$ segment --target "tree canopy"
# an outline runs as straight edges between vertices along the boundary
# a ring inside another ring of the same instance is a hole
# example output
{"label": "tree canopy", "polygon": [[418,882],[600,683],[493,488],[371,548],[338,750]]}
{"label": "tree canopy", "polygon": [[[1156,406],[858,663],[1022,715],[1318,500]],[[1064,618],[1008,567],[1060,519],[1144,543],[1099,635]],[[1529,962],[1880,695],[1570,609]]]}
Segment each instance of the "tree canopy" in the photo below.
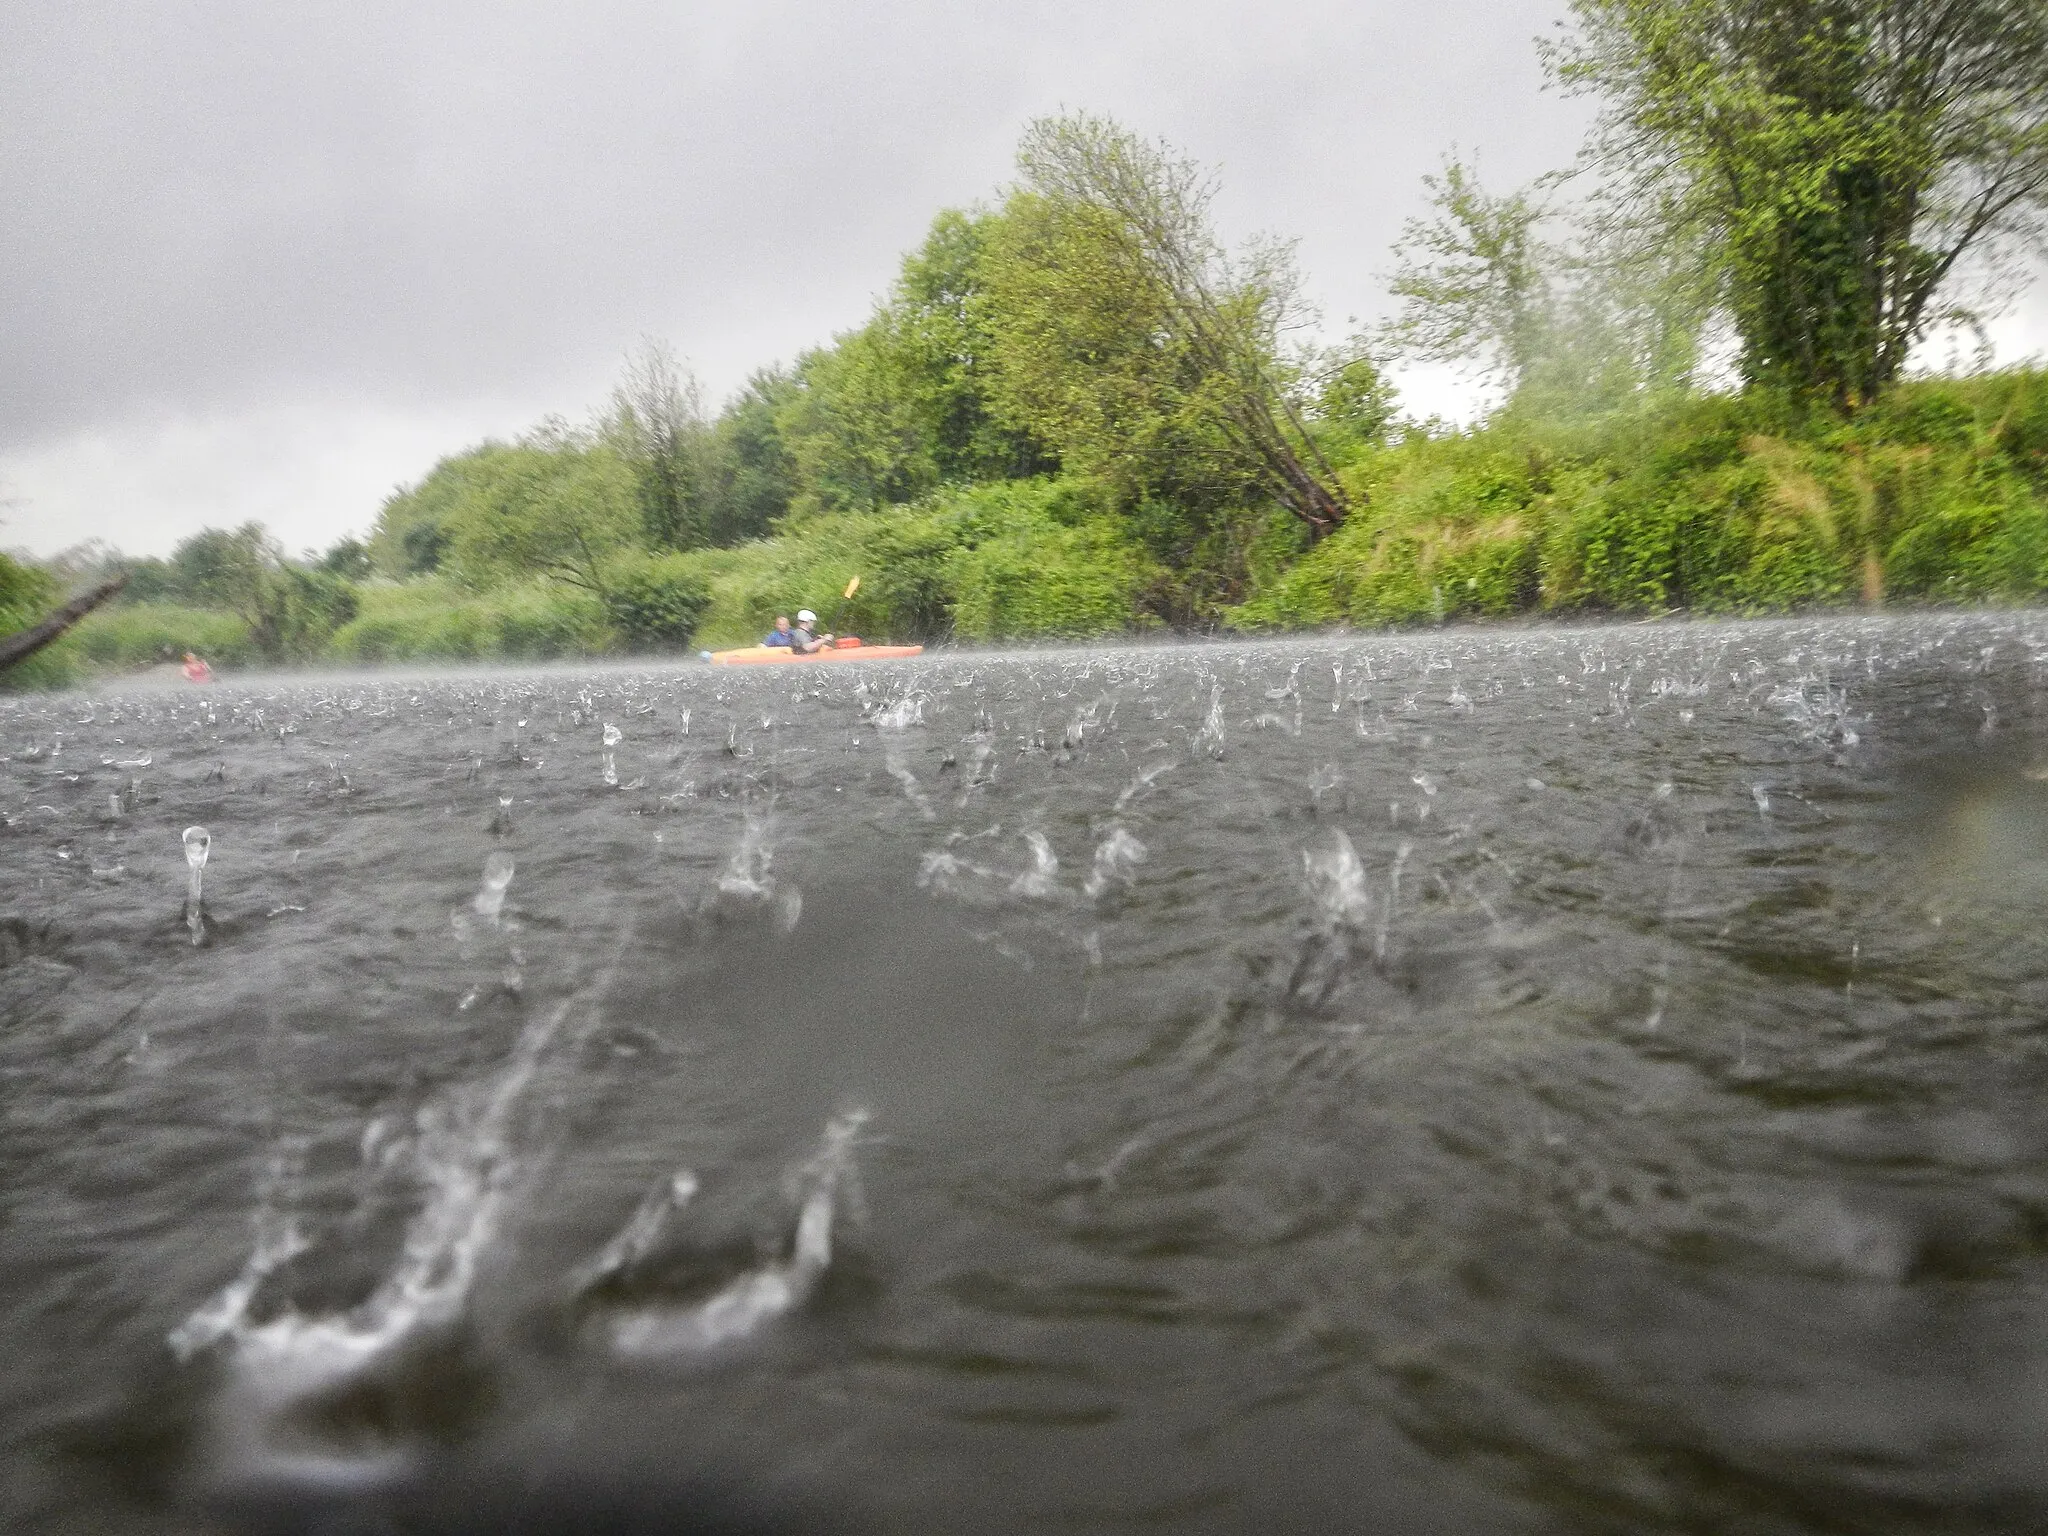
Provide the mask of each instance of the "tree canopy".
{"label": "tree canopy", "polygon": [[1848,408],[1871,401],[1899,376],[1916,341],[1958,305],[1942,306],[1961,265],[1973,257],[1992,261],[2038,232],[2048,190],[2048,10],[2037,0],[1573,0],[1574,29],[1546,49],[1549,68],[1566,89],[1598,95],[1605,106],[1590,158],[1608,182],[1610,217],[1697,250],[1740,336],[1743,378]]}

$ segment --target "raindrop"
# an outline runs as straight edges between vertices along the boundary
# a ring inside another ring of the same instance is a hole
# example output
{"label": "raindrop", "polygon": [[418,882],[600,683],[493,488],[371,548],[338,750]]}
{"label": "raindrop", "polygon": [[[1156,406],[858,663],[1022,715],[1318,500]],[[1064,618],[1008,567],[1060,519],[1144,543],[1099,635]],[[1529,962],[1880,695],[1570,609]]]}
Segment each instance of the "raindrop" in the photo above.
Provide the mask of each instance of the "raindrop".
{"label": "raindrop", "polygon": [[203,942],[204,926],[201,909],[202,889],[202,873],[210,855],[211,835],[204,827],[195,825],[186,829],[181,837],[188,866],[188,885],[186,907],[186,924],[191,934],[191,942],[196,946]]}
{"label": "raindrop", "polygon": [[511,854],[501,850],[492,853],[485,862],[482,887],[472,902],[474,911],[495,924],[500,921],[507,889],[515,874],[515,860]]}

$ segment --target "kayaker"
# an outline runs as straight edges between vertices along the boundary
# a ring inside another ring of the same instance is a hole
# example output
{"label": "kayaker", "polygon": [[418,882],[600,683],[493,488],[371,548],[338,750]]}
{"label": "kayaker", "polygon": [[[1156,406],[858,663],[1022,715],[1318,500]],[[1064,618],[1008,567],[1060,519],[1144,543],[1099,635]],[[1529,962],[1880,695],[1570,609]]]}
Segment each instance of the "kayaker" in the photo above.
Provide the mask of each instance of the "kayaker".
{"label": "kayaker", "polygon": [[830,634],[819,636],[812,633],[818,620],[814,612],[807,610],[800,610],[797,616],[797,627],[792,631],[790,643],[799,654],[810,655],[833,647],[834,636]]}
{"label": "kayaker", "polygon": [[786,615],[778,615],[775,620],[774,629],[761,643],[764,647],[791,648],[794,644],[794,637],[791,631],[790,620]]}
{"label": "kayaker", "polygon": [[187,680],[196,683],[211,683],[213,679],[209,665],[195,653],[189,650],[183,654],[183,673]]}

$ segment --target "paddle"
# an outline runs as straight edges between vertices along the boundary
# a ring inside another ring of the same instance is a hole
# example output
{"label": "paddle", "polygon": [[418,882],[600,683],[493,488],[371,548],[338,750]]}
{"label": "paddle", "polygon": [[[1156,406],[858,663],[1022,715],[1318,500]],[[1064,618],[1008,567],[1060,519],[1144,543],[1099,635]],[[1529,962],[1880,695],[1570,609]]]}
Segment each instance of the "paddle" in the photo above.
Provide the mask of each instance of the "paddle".
{"label": "paddle", "polygon": [[831,627],[836,636],[837,627],[847,602],[851,600],[860,587],[861,579],[860,575],[855,575],[844,589],[841,600],[835,609],[831,623]]}

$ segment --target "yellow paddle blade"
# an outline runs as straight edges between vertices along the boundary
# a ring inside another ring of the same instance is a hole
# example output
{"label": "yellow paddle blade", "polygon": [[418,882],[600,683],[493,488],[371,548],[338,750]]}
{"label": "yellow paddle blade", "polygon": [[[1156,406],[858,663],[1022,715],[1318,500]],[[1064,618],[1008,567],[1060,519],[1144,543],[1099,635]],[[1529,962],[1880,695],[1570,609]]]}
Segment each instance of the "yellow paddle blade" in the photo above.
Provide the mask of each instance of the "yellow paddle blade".
{"label": "yellow paddle blade", "polygon": [[844,591],[843,597],[850,600],[859,588],[862,579],[857,575],[850,580]]}

